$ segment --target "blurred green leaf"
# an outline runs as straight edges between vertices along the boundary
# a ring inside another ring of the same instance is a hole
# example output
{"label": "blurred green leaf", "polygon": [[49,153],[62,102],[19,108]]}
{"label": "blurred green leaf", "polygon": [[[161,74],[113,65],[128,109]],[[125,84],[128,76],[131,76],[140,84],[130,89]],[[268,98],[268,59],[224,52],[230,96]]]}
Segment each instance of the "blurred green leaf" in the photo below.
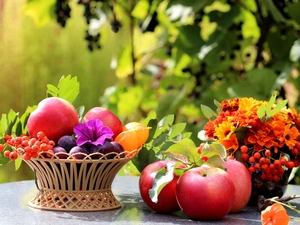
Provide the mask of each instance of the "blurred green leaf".
{"label": "blurred green leaf", "polygon": [[292,2],[287,5],[287,10],[289,14],[298,24],[299,26],[300,24],[300,16],[299,11],[300,13],[300,7],[299,3],[292,3]]}
{"label": "blurred green leaf", "polygon": [[46,0],[48,1],[40,0],[28,0],[24,10],[26,15],[31,16],[34,21],[37,27],[38,26],[39,27],[44,26],[53,20],[53,18],[55,18],[54,14],[55,6],[55,0]]}
{"label": "blurred green leaf", "polygon": [[142,0],[138,1],[133,10],[131,14],[133,16],[139,19],[145,19],[148,14],[149,8],[150,8],[150,4],[148,0]]}
{"label": "blurred green leaf", "polygon": [[285,20],[285,19],[280,12],[276,6],[275,6],[273,1],[271,0],[266,0],[264,1],[267,8],[271,13],[273,17],[276,22],[284,22]]}
{"label": "blurred green leaf", "polygon": [[117,104],[118,108],[118,112],[119,116],[124,117],[132,115],[135,111],[137,111],[140,104],[142,100],[143,92],[143,91],[142,87],[136,86],[137,87],[130,88],[125,92],[119,94],[119,101]]}
{"label": "blurred green leaf", "polygon": [[133,65],[131,57],[131,48],[129,47],[124,47],[120,52],[117,63],[116,74],[119,78],[123,78],[127,77],[133,73]]}
{"label": "blurred green leaf", "polygon": [[294,62],[295,62],[299,61],[300,57],[300,39],[297,39],[294,43],[290,51],[290,60]]}
{"label": "blurred green leaf", "polygon": [[204,105],[201,105],[201,110],[205,117],[209,120],[214,120],[212,119],[217,118],[218,115],[209,107]]}

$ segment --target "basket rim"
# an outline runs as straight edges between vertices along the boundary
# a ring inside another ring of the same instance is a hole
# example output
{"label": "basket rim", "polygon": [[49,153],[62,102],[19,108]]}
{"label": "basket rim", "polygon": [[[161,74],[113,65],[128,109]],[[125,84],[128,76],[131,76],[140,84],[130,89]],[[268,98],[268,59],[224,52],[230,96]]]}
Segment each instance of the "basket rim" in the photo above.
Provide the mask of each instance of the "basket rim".
{"label": "basket rim", "polygon": [[[90,153],[92,154],[80,153],[73,154],[65,153],[57,153],[51,154],[51,157],[47,156],[47,152],[39,152],[38,157],[29,159],[35,161],[43,161],[64,162],[75,162],[79,163],[86,162],[108,162],[121,161],[130,160],[132,159],[138,154],[142,147],[141,148],[133,150],[128,153],[124,152],[120,153],[116,153],[112,152],[106,154],[98,153]],[[21,148],[17,148],[16,151],[23,160],[24,160],[22,156],[24,152],[25,151]],[[76,155],[82,155],[85,157],[81,159],[79,159],[75,158]],[[59,155],[64,155],[68,158],[60,158]],[[100,155],[100,157],[98,158],[92,158],[92,156],[97,156],[95,155]],[[110,156],[115,156],[112,158],[107,158]]]}

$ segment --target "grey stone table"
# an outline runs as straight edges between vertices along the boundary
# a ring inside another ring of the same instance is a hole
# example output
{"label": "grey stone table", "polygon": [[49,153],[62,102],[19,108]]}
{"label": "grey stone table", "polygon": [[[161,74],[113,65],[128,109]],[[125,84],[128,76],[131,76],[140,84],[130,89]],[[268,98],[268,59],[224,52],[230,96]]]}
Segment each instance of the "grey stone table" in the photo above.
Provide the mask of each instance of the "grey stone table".
{"label": "grey stone table", "polygon": [[[0,219],[0,224],[7,225],[40,225],[49,224],[54,225],[58,224],[66,225],[73,224],[71,225],[95,224],[99,225],[104,224],[140,224],[156,225],[169,224],[199,224],[203,225],[216,224],[253,225],[257,225],[261,224],[260,219],[260,214],[255,207],[246,207],[241,213],[235,214],[228,214],[222,221],[193,221],[186,217],[182,213],[168,214],[159,214],[152,211],[144,204],[140,196],[138,188],[138,181],[139,177],[129,176],[117,176],[114,181],[112,188],[113,192],[118,200],[122,203],[122,207],[118,209],[94,212],[67,212],[44,210],[37,209],[29,207],[28,203],[35,195],[37,191],[34,181],[25,181],[6,183],[0,185],[0,210],[1,214]],[[300,194],[300,186],[290,185],[288,187],[286,195]],[[289,215],[296,219],[300,219],[300,215],[288,210]],[[300,200],[293,200],[292,203],[300,208]],[[298,224],[300,223],[292,222],[289,224]]]}

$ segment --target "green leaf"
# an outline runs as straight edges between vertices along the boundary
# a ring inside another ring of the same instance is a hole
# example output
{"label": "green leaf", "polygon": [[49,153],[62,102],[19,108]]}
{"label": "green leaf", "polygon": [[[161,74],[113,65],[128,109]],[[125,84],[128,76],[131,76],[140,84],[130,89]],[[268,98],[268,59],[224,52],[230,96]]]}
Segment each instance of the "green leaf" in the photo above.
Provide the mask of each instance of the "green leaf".
{"label": "green leaf", "polygon": [[285,22],[285,19],[280,12],[276,6],[275,6],[273,1],[271,0],[266,0],[264,1],[267,8],[271,13],[273,17],[276,22]]}
{"label": "green leaf", "polygon": [[81,106],[75,110],[77,111],[77,112],[80,119],[81,122],[84,115],[85,110],[85,106]]}
{"label": "green leaf", "polygon": [[15,170],[17,171],[20,167],[22,163],[22,159],[19,157],[14,161],[15,163]]}
{"label": "green leaf", "polygon": [[[285,107],[288,101],[289,100],[284,100],[277,103],[276,106],[275,103],[276,99],[276,95],[274,94],[273,94],[267,104],[268,105],[262,105],[258,107],[257,113],[260,120],[263,121],[263,122],[268,120],[273,116],[279,112],[284,107]],[[275,106],[274,108],[274,104]]]}
{"label": "green leaf", "polygon": [[162,118],[158,123],[158,129],[166,130],[164,129],[169,128],[169,126],[173,124],[175,116],[174,118],[174,114],[170,114],[172,115],[168,115]]}
{"label": "green leaf", "polygon": [[152,149],[147,149],[147,148],[143,146],[141,150],[139,151],[138,155],[131,160],[131,161],[135,166],[139,172],[143,172],[141,171],[148,165],[156,161],[160,160],[160,158],[158,158],[155,151],[151,148]]}
{"label": "green leaf", "polygon": [[28,0],[26,5],[25,8],[25,15],[29,16],[34,20],[35,24],[35,25],[39,27],[44,26],[50,22],[55,18],[54,12],[55,8],[55,0],[46,0],[48,1],[40,0]]}
{"label": "green leaf", "polygon": [[292,62],[296,62],[299,61],[300,57],[300,39],[297,39],[294,43],[290,51],[290,59]]}
{"label": "green leaf", "polygon": [[51,84],[47,84],[47,96],[50,97],[58,97],[59,95],[59,89],[55,86]]}
{"label": "green leaf", "polygon": [[156,132],[157,128],[157,119],[152,119],[148,122],[147,127],[151,127],[150,131],[149,132],[149,136],[146,142],[147,143],[151,141],[152,141],[153,138]]}
{"label": "green leaf", "polygon": [[71,103],[73,104],[77,102],[78,100],[80,89],[80,85],[77,79],[77,77],[71,77],[71,75],[67,75],[69,76],[62,76],[59,81],[57,87],[54,86],[50,84],[47,85],[47,89],[46,94],[47,97],[59,97],[65,99]]}
{"label": "green leaf", "polygon": [[143,93],[143,89],[141,87],[137,86],[130,88],[125,92],[119,94],[119,100],[117,104],[119,116],[122,116],[127,117],[131,115],[138,110],[138,108],[142,100]]}
{"label": "green leaf", "polygon": [[299,10],[300,12],[300,7],[299,3],[289,3],[287,6],[288,12],[291,17],[298,23],[299,26],[300,24],[300,17]]}
{"label": "green leaf", "polygon": [[134,8],[131,13],[133,17],[140,19],[145,19],[148,14],[148,11],[150,7],[149,1],[147,0],[141,0],[137,2]]}
{"label": "green leaf", "polygon": [[173,161],[181,162],[182,163],[186,165],[187,165],[191,164],[187,156],[183,154],[174,152],[165,152],[166,157],[172,160]]}
{"label": "green leaf", "polygon": [[225,169],[225,167],[223,159],[218,155],[214,155],[210,157],[209,158],[205,163],[206,164],[210,165],[210,166],[219,168],[224,169]]}
{"label": "green leaf", "polygon": [[160,152],[163,152],[167,150],[173,145],[176,144],[172,141],[167,141],[164,143],[163,144],[160,148]]}
{"label": "green leaf", "polygon": [[153,142],[153,146],[156,147],[160,146],[164,142],[166,141],[168,137],[168,133],[166,132],[164,133],[163,133],[156,138],[155,138]]}
{"label": "green leaf", "polygon": [[120,78],[125,78],[127,77],[133,73],[133,66],[131,54],[131,49],[130,47],[126,47],[122,49],[118,58],[117,66],[116,71],[116,75]]}
{"label": "green leaf", "polygon": [[59,97],[63,98],[67,100],[71,103],[74,104],[78,99],[79,94],[80,90],[80,85],[77,79],[77,77],[71,77],[71,75],[67,75],[69,76],[63,76],[59,81],[58,85],[59,93]]}
{"label": "green leaf", "polygon": [[214,142],[210,144],[206,143],[202,149],[201,154],[201,156],[206,156],[211,157],[215,155],[222,157],[222,158],[226,156],[226,148],[221,144],[217,142]]}
{"label": "green leaf", "polygon": [[184,130],[186,126],[186,123],[179,123],[175,124],[170,127],[168,137],[169,135],[169,139],[171,139],[176,136],[182,133]]}
{"label": "green leaf", "polygon": [[257,112],[258,117],[261,121],[265,121],[266,117],[266,107],[267,109],[266,105],[262,105],[258,107]]}
{"label": "green leaf", "polygon": [[201,103],[201,110],[205,117],[210,120],[213,120],[219,116],[209,107],[205,105],[202,105]]}
{"label": "green leaf", "polygon": [[6,165],[6,164],[10,162],[10,159],[3,156],[3,153],[0,153],[0,166]]}
{"label": "green leaf", "polygon": [[157,203],[158,199],[158,196],[160,192],[169,182],[173,180],[174,176],[174,172],[175,164],[174,162],[170,162],[165,167],[160,170],[159,170],[154,179],[153,185],[151,189],[149,190],[149,194],[152,201],[152,202]]}
{"label": "green leaf", "polygon": [[185,138],[175,143],[174,145],[170,146],[168,150],[166,150],[166,153],[170,152],[183,155],[188,159],[188,161],[192,163],[197,161],[199,157],[199,155],[197,151],[197,148],[192,140],[188,138]]}

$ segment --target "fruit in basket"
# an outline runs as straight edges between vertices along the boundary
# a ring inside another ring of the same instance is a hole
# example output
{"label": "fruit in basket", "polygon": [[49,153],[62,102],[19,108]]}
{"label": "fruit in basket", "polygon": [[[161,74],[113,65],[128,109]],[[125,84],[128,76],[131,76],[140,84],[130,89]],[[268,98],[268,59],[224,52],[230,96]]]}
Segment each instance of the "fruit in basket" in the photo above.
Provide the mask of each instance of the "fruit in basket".
{"label": "fruit in basket", "polygon": [[64,148],[67,151],[65,152],[69,152],[72,148],[76,146],[76,140],[77,140],[74,136],[70,135],[65,135],[60,138],[59,139],[57,143],[57,146]]}
{"label": "fruit in basket", "polygon": [[[120,156],[120,158],[123,158],[124,156],[124,154],[121,154],[120,153],[124,152],[124,151],[121,145],[115,142],[105,141],[103,145],[101,145],[93,146],[91,149],[92,158],[96,159],[102,157],[103,155],[107,155],[105,156],[110,159],[115,157],[116,155],[116,154],[120,154]],[[97,154],[98,153],[100,154]]]}
{"label": "fruit in basket", "polygon": [[65,135],[70,135],[73,133],[73,129],[79,122],[79,118],[77,112],[75,108],[71,103],[66,100],[62,98],[56,97],[50,97],[42,100],[28,118],[27,125],[28,132],[31,137],[37,138],[37,133],[42,130],[46,136],[51,140],[57,142],[59,138]]}
{"label": "fruit in basket", "polygon": [[137,136],[138,146],[142,146],[147,140],[149,136],[149,132],[150,128],[143,124],[138,122],[130,122],[124,125],[126,126],[123,127],[123,131],[135,131],[135,132]]}
{"label": "fruit in basket", "polygon": [[149,190],[152,189],[154,179],[159,170],[163,168],[169,163],[173,164],[176,162],[165,160],[160,160],[162,161],[157,161],[150,164],[145,167],[142,172],[140,176],[139,183],[139,188],[141,196],[146,205],[153,210],[157,212],[164,213],[169,213],[174,212],[180,210],[179,206],[176,199],[176,184],[179,177],[174,174],[173,180],[163,187],[161,191],[158,196],[158,200],[157,203],[153,202],[150,197]]}
{"label": "fruit in basket", "polygon": [[222,169],[210,167],[206,165],[202,165],[201,167],[197,167],[189,170],[182,174],[178,180],[176,188],[176,195],[178,203],[183,211],[186,215],[193,219],[200,220],[220,220],[228,214],[232,207],[234,202],[235,194],[235,187],[228,173]]}
{"label": "fruit in basket", "polygon": [[231,210],[230,211],[231,213],[235,213],[239,212],[243,209],[245,208],[249,201],[251,196],[252,188],[251,176],[248,170],[244,164],[236,160],[230,159],[228,159],[225,163],[225,167],[227,172],[232,180],[235,186],[236,192],[234,203]]}
{"label": "fruit in basket", "polygon": [[89,156],[89,152],[85,147],[81,146],[76,146],[72,148],[69,153],[76,159],[81,159],[85,158],[88,154]]}
{"label": "fruit in basket", "polygon": [[120,155],[121,158],[125,157],[124,156],[124,154],[120,154],[124,152],[124,151],[123,147],[117,142],[113,141],[111,143],[114,147],[114,152]]}
{"label": "fruit in basket", "polygon": [[114,134],[113,138],[115,138],[118,134],[122,132],[123,126],[123,125],[119,118],[113,113],[109,110],[103,107],[95,107],[91,109],[83,116],[82,123],[84,123],[90,120],[97,119],[101,120],[102,121],[104,126],[108,126],[113,132]]}
{"label": "fruit in basket", "polygon": [[147,140],[149,136],[149,130],[150,128],[140,123],[136,122],[132,122],[125,125],[122,132],[114,139],[114,141],[119,143],[123,148],[127,154],[132,155],[135,153],[135,150],[139,149]]}
{"label": "fruit in basket", "polygon": [[53,148],[54,154],[56,154],[56,156],[60,159],[67,159],[68,157],[68,153],[63,147],[57,146]]}

